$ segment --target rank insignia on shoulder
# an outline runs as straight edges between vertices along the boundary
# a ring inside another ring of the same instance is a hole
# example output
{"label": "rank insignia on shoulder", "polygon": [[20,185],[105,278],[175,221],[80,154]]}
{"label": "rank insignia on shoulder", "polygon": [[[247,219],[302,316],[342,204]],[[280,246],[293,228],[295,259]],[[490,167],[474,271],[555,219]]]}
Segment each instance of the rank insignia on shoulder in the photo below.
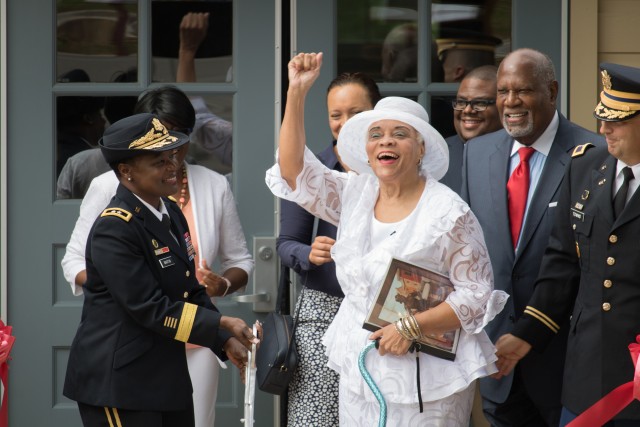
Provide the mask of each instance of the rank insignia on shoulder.
{"label": "rank insignia on shoulder", "polygon": [[129,222],[132,217],[132,214],[126,210],[119,208],[107,208],[102,212],[101,217],[112,216],[118,217],[126,222]]}
{"label": "rank insignia on shoulder", "polygon": [[575,147],[571,155],[572,158],[581,156],[585,153],[587,149],[594,146],[594,144],[590,143],[586,143]]}

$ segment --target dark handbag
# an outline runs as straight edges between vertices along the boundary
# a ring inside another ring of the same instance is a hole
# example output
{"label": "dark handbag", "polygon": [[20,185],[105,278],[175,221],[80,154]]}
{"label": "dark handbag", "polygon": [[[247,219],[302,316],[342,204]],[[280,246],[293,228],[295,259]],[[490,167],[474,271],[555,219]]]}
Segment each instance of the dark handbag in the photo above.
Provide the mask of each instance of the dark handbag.
{"label": "dark handbag", "polygon": [[263,336],[256,357],[256,381],[259,389],[265,392],[278,395],[282,395],[286,390],[297,365],[297,354],[293,340],[293,320],[291,315],[273,312],[268,314],[262,326],[263,330]]}
{"label": "dark handbag", "polygon": [[[285,393],[297,366],[298,358],[294,340],[295,331],[297,322],[288,314],[283,314],[283,303],[285,291],[289,284],[289,268],[284,267],[279,286],[277,311],[268,314],[262,325],[263,334],[256,356],[256,382],[260,390],[272,394],[281,395]],[[297,319],[302,299],[302,295],[296,314]]]}

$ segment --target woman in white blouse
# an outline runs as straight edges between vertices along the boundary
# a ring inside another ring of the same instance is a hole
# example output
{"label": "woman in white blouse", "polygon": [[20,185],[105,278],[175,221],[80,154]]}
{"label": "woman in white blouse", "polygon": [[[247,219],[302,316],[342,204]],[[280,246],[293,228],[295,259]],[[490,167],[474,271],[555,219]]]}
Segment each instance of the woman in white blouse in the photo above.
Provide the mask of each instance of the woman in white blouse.
{"label": "woman in white blouse", "polygon": [[[468,206],[452,191],[438,182],[448,168],[448,149],[442,136],[428,124],[428,115],[422,106],[406,98],[390,97],[379,101],[374,110],[357,114],[344,125],[338,139],[338,154],[351,170],[348,174],[331,170],[320,163],[305,146],[304,111],[305,97],[320,71],[323,55],[302,53],[290,60],[288,97],[280,137],[278,161],[267,173],[266,182],[275,195],[295,202],[317,216],[338,226],[338,235],[331,252],[345,298],[323,341],[330,366],[340,374],[340,426],[372,426],[379,416],[379,405],[358,371],[357,357],[371,339],[379,339],[379,354],[367,357],[367,366],[388,404],[387,425],[418,426],[468,426],[474,391],[474,380],[495,372],[495,348],[482,328],[502,309],[507,296],[503,291],[493,291],[493,275],[481,228]],[[449,277],[455,289],[441,305],[413,316],[420,330],[412,331],[417,335],[439,334],[461,328],[455,361],[451,361],[419,352],[420,368],[419,385],[416,381],[416,355],[407,353],[412,343],[406,333],[392,324],[372,334],[361,327],[375,299],[392,256],[437,270]],[[424,411],[420,412],[418,401],[418,385],[421,389]]]}

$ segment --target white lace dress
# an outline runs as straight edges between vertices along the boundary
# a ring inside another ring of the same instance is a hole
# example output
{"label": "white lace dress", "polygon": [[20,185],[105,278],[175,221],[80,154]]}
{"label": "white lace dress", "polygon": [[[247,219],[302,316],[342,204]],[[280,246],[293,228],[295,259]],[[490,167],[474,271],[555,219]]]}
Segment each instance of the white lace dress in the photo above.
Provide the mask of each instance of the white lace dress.
{"label": "white lace dress", "polygon": [[463,325],[454,362],[420,353],[420,382],[425,411],[421,415],[418,411],[415,354],[401,356],[369,354],[366,361],[367,368],[387,401],[390,425],[468,426],[474,380],[495,372],[495,348],[482,328],[503,308],[508,295],[501,291],[493,291],[493,276],[489,257],[479,223],[464,201],[447,187],[428,177],[424,191],[415,210],[403,223],[403,227],[372,248],[371,241],[371,223],[379,188],[377,178],[370,174],[341,173],[327,168],[306,148],[304,168],[297,180],[296,190],[292,191],[281,177],[277,164],[267,171],[266,182],[274,195],[297,203],[313,214],[338,226],[337,240],[331,251],[336,264],[337,277],[345,295],[340,308],[323,339],[330,367],[340,373],[340,425],[371,426],[377,422],[379,411],[377,401],[362,378],[357,363],[358,355],[368,342],[369,332],[361,327],[383,281],[391,258],[395,257],[419,264],[437,266],[440,272],[449,276],[456,289],[446,299]]}

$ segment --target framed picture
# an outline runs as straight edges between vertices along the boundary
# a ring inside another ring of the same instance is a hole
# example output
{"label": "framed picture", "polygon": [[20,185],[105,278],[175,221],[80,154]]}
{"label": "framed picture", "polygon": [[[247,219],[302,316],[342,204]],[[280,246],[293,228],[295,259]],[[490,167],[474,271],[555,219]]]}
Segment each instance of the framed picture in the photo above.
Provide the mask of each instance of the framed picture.
{"label": "framed picture", "polygon": [[[394,322],[410,313],[414,314],[428,310],[442,303],[454,288],[449,278],[435,271],[393,257],[390,263],[386,276],[373,305],[365,321],[363,328],[370,331],[375,331]],[[425,336],[419,341],[420,351],[449,360],[454,360],[460,333],[460,328],[442,334]]]}

